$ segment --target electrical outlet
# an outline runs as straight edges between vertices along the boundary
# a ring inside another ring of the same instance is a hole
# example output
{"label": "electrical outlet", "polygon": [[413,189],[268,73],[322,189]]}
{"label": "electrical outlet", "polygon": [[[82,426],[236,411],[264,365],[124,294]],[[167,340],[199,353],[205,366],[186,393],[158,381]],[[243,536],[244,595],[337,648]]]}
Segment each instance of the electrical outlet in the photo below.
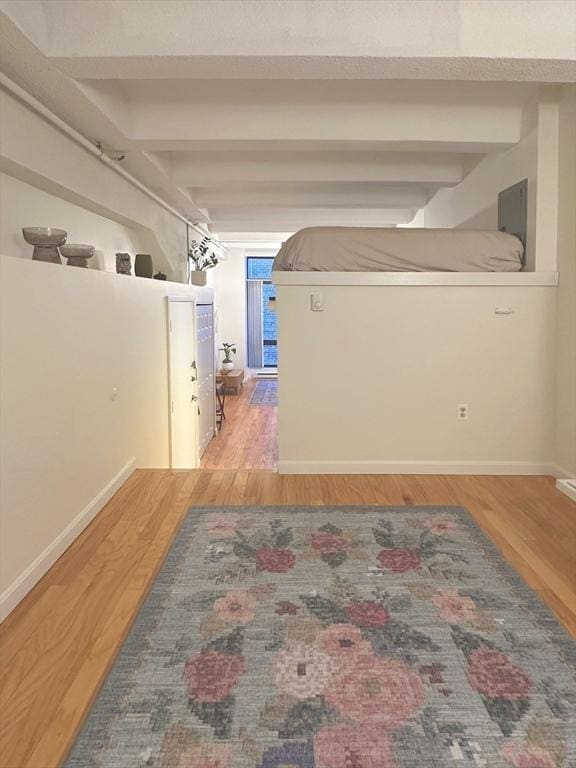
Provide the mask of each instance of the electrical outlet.
{"label": "electrical outlet", "polygon": [[468,420],[469,413],[469,409],[468,404],[457,404],[457,416],[458,420]]}

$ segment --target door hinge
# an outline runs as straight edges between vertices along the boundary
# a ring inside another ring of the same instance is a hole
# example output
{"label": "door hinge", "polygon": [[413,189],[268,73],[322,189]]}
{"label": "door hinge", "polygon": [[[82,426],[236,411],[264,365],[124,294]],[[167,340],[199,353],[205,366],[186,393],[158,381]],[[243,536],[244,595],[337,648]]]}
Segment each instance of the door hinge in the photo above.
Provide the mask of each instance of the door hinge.
{"label": "door hinge", "polygon": [[171,401],[171,412],[173,415],[174,411],[174,403],[172,399]]}
{"label": "door hinge", "polygon": [[173,321],[169,320],[169,332],[172,333],[172,322]]}

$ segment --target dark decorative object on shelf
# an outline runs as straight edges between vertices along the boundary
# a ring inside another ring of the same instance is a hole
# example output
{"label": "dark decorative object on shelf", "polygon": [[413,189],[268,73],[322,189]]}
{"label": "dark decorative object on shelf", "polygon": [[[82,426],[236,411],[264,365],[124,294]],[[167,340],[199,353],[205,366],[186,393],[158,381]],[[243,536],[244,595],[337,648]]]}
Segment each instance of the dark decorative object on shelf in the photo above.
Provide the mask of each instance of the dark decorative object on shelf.
{"label": "dark decorative object on shelf", "polygon": [[51,263],[62,264],[61,258],[58,248],[66,243],[67,233],[65,230],[48,227],[26,227],[21,230],[26,242],[34,246],[32,259]]}
{"label": "dark decorative object on shelf", "polygon": [[151,254],[136,254],[135,259],[134,271],[136,276],[148,278],[152,278],[153,274],[153,264]]}
{"label": "dark decorative object on shelf", "polygon": [[116,253],[116,272],[119,274],[131,275],[131,259],[130,254],[126,253]]}
{"label": "dark decorative object on shelf", "polygon": [[167,279],[167,275],[164,273],[160,271],[154,275],[154,279],[159,280],[165,281]]}

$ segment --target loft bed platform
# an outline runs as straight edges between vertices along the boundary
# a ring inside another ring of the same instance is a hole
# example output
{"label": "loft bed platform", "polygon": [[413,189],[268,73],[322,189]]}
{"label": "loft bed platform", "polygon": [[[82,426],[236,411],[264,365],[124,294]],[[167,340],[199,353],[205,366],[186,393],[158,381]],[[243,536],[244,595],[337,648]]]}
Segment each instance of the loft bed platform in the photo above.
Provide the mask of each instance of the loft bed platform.
{"label": "loft bed platform", "polygon": [[371,272],[338,272],[272,271],[272,281],[275,285],[288,286],[494,286],[554,287],[558,285],[558,273],[553,271],[537,272]]}
{"label": "loft bed platform", "polygon": [[504,232],[480,230],[390,228],[312,227],[298,231],[283,244],[275,259],[272,278],[277,285],[417,285],[556,286],[558,281],[557,272],[524,271],[524,245],[518,237]]}

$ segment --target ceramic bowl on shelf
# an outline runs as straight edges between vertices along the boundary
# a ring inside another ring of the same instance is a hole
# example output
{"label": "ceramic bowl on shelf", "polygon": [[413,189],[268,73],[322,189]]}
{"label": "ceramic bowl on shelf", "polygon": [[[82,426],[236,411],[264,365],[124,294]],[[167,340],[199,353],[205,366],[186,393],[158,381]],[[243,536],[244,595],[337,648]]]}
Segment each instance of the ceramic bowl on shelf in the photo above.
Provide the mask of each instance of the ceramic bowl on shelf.
{"label": "ceramic bowl on shelf", "polygon": [[61,255],[68,259],[68,266],[88,267],[87,260],[93,256],[95,251],[95,246],[86,244],[68,244],[61,246],[60,251]]}
{"label": "ceramic bowl on shelf", "polygon": [[61,260],[58,248],[66,242],[67,236],[67,232],[61,229],[48,227],[26,227],[21,230],[26,242],[34,246],[32,259],[42,261],[61,264]]}

